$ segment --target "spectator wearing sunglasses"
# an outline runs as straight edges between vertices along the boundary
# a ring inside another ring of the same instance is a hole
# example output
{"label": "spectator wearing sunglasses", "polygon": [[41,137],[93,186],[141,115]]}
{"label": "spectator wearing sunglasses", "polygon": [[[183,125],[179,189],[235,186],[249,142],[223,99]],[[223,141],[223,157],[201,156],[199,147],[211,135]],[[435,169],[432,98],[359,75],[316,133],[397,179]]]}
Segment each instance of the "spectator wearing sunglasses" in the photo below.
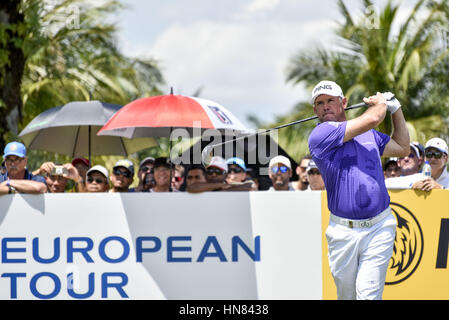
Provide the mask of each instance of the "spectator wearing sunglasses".
{"label": "spectator wearing sunglasses", "polygon": [[448,160],[448,147],[445,141],[439,138],[432,138],[425,144],[425,160],[428,161],[432,169],[431,178],[424,178],[421,172],[409,175],[385,179],[386,186],[390,189],[406,189],[411,188],[425,191],[429,191],[433,189],[438,189],[449,188],[449,177],[446,169],[446,165]]}
{"label": "spectator wearing sunglasses", "polygon": [[[249,190],[255,191],[258,190],[258,186],[255,182],[253,178],[248,174],[248,170],[243,159],[236,157],[231,158],[227,159],[228,170],[226,178],[226,182],[229,184],[238,185],[247,184],[251,183],[251,187]],[[246,191],[246,186],[245,189]]]}
{"label": "spectator wearing sunglasses", "polygon": [[174,170],[172,180],[172,190],[175,191],[184,191],[185,187],[184,185],[185,177],[184,179],[185,170],[184,166],[180,164],[176,164]]}
{"label": "spectator wearing sunglasses", "polygon": [[321,190],[325,190],[325,185],[321,174],[313,159],[311,159],[308,164],[308,166],[306,170],[306,173],[308,177],[309,185],[307,190],[310,191]]}
{"label": "spectator wearing sunglasses", "polygon": [[155,184],[154,179],[154,163],[155,159],[152,157],[146,157],[141,161],[139,165],[139,169],[137,174],[139,181],[138,185],[135,189],[136,192],[148,192],[154,185]]}
{"label": "spectator wearing sunglasses", "polygon": [[246,180],[246,166],[244,161],[240,158],[236,157],[232,157],[232,158],[227,159],[226,163],[227,163],[228,168],[227,172],[226,181],[229,184],[236,183],[240,183]]}
{"label": "spectator wearing sunglasses", "polygon": [[423,163],[420,152],[418,148],[415,144],[411,143],[410,144],[410,153],[408,156],[404,157],[399,157],[398,160],[398,165],[400,169],[401,175],[402,176],[406,176],[418,173],[420,170],[421,166]]}
{"label": "spectator wearing sunglasses", "polygon": [[299,164],[296,168],[296,172],[299,178],[298,181],[296,181],[292,182],[293,187],[297,190],[301,191],[308,190],[309,188],[309,183],[307,174],[307,170],[309,163],[311,159],[311,156],[312,155],[308,154],[301,158],[299,162]]}
{"label": "spectator wearing sunglasses", "polygon": [[134,188],[128,188],[133,183],[134,179],[134,166],[132,162],[128,159],[124,159],[116,162],[113,168],[111,177],[111,181],[112,187],[108,192],[135,192]]}
{"label": "spectator wearing sunglasses", "polygon": [[95,165],[87,171],[86,188],[87,192],[109,192],[109,175],[108,170],[104,167],[100,165]]}
{"label": "spectator wearing sunglasses", "polygon": [[14,141],[7,144],[4,149],[3,159],[6,167],[6,172],[0,175],[0,194],[22,193],[35,194],[45,193],[47,189],[45,178],[39,175],[33,175],[26,167],[28,159],[25,145],[19,142]]}
{"label": "spectator wearing sunglasses", "polygon": [[448,145],[443,139],[439,138],[433,138],[426,142],[425,149],[425,160],[428,161],[431,167],[431,178],[424,179],[416,182],[412,185],[412,189],[417,189],[425,191],[429,191],[433,189],[445,189],[449,188],[449,174],[447,170],[448,154]]}
{"label": "spectator wearing sunglasses", "polygon": [[198,182],[187,186],[187,191],[190,192],[195,193],[211,191],[246,191],[250,190],[252,183],[246,183],[235,185],[227,183],[226,181],[228,166],[225,159],[218,156],[214,156],[206,168],[206,182]]}
{"label": "spectator wearing sunglasses", "polygon": [[290,182],[290,179],[292,175],[291,162],[287,157],[279,155],[275,157],[270,160],[269,165],[269,176],[272,182],[272,186],[267,191],[295,191],[295,190]]}

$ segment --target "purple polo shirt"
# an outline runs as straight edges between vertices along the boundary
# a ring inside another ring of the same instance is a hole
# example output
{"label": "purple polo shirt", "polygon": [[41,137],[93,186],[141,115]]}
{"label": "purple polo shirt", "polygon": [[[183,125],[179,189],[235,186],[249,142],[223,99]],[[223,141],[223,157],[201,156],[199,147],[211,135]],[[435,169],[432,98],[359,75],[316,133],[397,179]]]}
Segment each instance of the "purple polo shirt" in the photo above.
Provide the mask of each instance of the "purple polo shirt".
{"label": "purple polo shirt", "polygon": [[385,184],[381,161],[380,157],[383,153],[385,146],[390,140],[389,136],[373,129],[357,136],[347,142],[343,142],[347,122],[334,122],[330,121],[318,124],[309,136],[309,150],[322,175],[326,187],[329,210],[336,216],[351,219],[368,219],[378,214],[389,206],[390,200]]}

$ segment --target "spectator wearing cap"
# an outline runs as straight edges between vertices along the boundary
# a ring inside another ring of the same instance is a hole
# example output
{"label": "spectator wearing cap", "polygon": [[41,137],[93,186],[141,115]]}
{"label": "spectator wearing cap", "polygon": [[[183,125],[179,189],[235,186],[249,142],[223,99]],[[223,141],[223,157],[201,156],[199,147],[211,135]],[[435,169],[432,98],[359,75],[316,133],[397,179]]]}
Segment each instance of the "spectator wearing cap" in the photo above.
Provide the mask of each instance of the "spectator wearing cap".
{"label": "spectator wearing cap", "polygon": [[390,189],[407,189],[411,188],[425,191],[429,191],[433,189],[438,189],[449,188],[449,176],[446,167],[448,159],[448,147],[445,141],[439,138],[432,138],[425,144],[425,160],[428,161],[432,169],[431,172],[431,178],[424,177],[422,173],[417,173],[405,176],[385,179],[386,187]]}
{"label": "spectator wearing cap", "polygon": [[104,167],[100,165],[95,165],[87,171],[86,186],[86,192],[109,192],[109,175],[108,170]]}
{"label": "spectator wearing cap", "polygon": [[153,187],[148,191],[153,192],[168,192],[172,191],[171,186],[171,181],[170,179],[171,175],[170,171],[172,166],[170,160],[166,157],[160,157],[155,159],[154,164],[154,179],[155,183]]}
{"label": "spectator wearing cap", "polygon": [[171,186],[173,191],[184,191],[185,173],[185,167],[181,164],[176,164],[174,168],[174,169]]}
{"label": "spectator wearing cap", "polygon": [[202,165],[192,165],[188,167],[186,174],[186,188],[196,183],[203,183],[207,182],[206,177],[206,170],[204,166]]}
{"label": "spectator wearing cap", "polygon": [[413,141],[412,144],[418,149],[420,157],[421,163],[420,168],[419,166],[419,171],[421,171],[423,165],[425,160],[425,150],[424,146],[420,143],[416,141]]}
{"label": "spectator wearing cap", "polygon": [[297,173],[299,178],[298,181],[296,181],[292,182],[293,187],[297,190],[302,191],[307,190],[309,186],[309,183],[307,173],[307,168],[311,159],[311,155],[308,154],[301,158],[300,162],[296,169],[296,173]]}
{"label": "spectator wearing cap", "polygon": [[402,176],[406,176],[418,173],[420,170],[422,163],[422,161],[420,153],[418,148],[412,143],[410,143],[410,153],[408,156],[404,157],[400,157],[398,160],[398,165],[400,169],[400,175]]}
{"label": "spectator wearing cap", "polygon": [[267,191],[293,191],[295,190],[290,182],[290,179],[292,175],[291,162],[287,157],[279,155],[275,157],[270,160],[269,165],[269,176],[272,182],[272,186]]}
{"label": "spectator wearing cap", "polygon": [[9,142],[4,149],[3,159],[5,162],[6,172],[0,175],[0,194],[17,193],[15,192],[23,193],[38,194],[47,192],[47,188],[44,177],[30,173],[26,167],[27,161],[26,148],[21,142]]}
{"label": "spectator wearing cap", "polygon": [[236,185],[248,184],[251,183],[251,188],[249,189],[254,191],[258,189],[257,185],[251,177],[247,175],[247,168],[245,163],[243,159],[237,157],[234,157],[227,159],[226,164],[227,162],[228,168],[226,179],[226,183]]}
{"label": "spectator wearing cap", "polygon": [[400,169],[397,160],[399,159],[396,157],[390,157],[385,163],[383,168],[384,174],[385,179],[395,177],[399,177],[400,175]]}
{"label": "spectator wearing cap", "polygon": [[415,182],[412,186],[413,189],[417,189],[425,191],[429,191],[433,189],[444,189],[449,188],[449,174],[447,170],[448,156],[448,145],[443,139],[439,138],[433,138],[428,140],[425,146],[425,161],[428,161],[431,167],[431,178],[429,178]]}
{"label": "spectator wearing cap", "polygon": [[307,190],[317,191],[320,190],[325,190],[325,185],[321,174],[318,168],[313,160],[310,160],[307,167],[306,172],[308,177],[309,185]]}
{"label": "spectator wearing cap", "polygon": [[130,189],[129,186],[133,183],[134,179],[134,165],[129,159],[123,159],[116,162],[113,168],[112,173],[110,180],[111,180],[112,187],[108,192],[134,192],[133,188]]}
{"label": "spectator wearing cap", "polygon": [[70,163],[62,164],[58,165],[51,161],[49,162],[44,162],[37,170],[33,171],[33,175],[39,175],[44,176],[47,186],[47,191],[51,193],[62,193],[66,191],[66,186],[68,185],[68,181],[71,180],[74,182],[76,192],[83,192],[85,188],[83,180],[79,174],[78,170]]}
{"label": "spectator wearing cap", "polygon": [[240,183],[246,180],[246,166],[244,161],[240,158],[236,157],[232,157],[232,158],[227,159],[226,163],[228,167],[226,179],[226,182],[229,184],[236,183]]}
{"label": "spectator wearing cap", "polygon": [[155,158],[151,157],[146,157],[141,161],[139,165],[139,169],[137,174],[139,181],[138,185],[135,189],[136,192],[148,192],[154,185],[154,164]]}
{"label": "spectator wearing cap", "polygon": [[214,156],[209,163],[206,168],[206,182],[200,182],[192,184],[187,187],[187,191],[194,193],[213,191],[246,191],[250,190],[252,183],[244,183],[236,185],[226,183],[226,179],[228,167],[225,159],[218,156]]}

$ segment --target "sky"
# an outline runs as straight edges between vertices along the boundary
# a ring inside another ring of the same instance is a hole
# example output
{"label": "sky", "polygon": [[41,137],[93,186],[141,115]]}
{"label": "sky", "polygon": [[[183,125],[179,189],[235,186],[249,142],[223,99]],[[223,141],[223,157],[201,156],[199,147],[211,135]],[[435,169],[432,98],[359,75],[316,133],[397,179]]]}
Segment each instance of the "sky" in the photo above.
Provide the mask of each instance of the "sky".
{"label": "sky", "polygon": [[[167,94],[172,86],[175,94],[192,95],[201,88],[200,97],[214,101],[227,108],[245,124],[251,128],[246,116],[255,115],[265,123],[274,121],[276,115],[284,115],[293,109],[295,104],[309,99],[310,93],[301,85],[286,82],[287,67],[290,59],[301,50],[321,46],[329,49],[339,46],[334,31],[340,17],[336,0],[168,0],[164,1],[132,0],[121,0],[128,8],[121,13],[119,21],[118,46],[129,57],[143,57],[156,59],[166,81]],[[346,4],[353,14],[361,15],[361,0],[345,0]],[[402,8],[406,9],[411,0],[405,0]],[[380,7],[385,1],[379,0],[374,2]]]}

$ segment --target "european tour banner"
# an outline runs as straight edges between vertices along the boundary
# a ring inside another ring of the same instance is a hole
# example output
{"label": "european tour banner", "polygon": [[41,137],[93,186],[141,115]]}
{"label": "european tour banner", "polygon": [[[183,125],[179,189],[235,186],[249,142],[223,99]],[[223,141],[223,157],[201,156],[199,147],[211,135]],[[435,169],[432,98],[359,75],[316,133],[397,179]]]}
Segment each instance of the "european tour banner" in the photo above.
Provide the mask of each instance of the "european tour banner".
{"label": "european tour banner", "polygon": [[[429,192],[410,190],[389,190],[391,201],[391,208],[398,222],[393,255],[388,269],[383,299],[405,300],[412,299],[449,299],[448,245],[449,241],[449,190],[433,190]],[[336,299],[336,289],[330,271],[327,258],[327,243],[324,235],[329,219],[329,212],[327,208],[326,192],[322,193],[323,212],[322,216],[323,266],[323,299]]]}
{"label": "european tour banner", "polygon": [[83,193],[28,195],[20,194],[0,196],[0,299],[322,299],[321,232],[321,192],[211,192],[200,194],[178,193]]}

